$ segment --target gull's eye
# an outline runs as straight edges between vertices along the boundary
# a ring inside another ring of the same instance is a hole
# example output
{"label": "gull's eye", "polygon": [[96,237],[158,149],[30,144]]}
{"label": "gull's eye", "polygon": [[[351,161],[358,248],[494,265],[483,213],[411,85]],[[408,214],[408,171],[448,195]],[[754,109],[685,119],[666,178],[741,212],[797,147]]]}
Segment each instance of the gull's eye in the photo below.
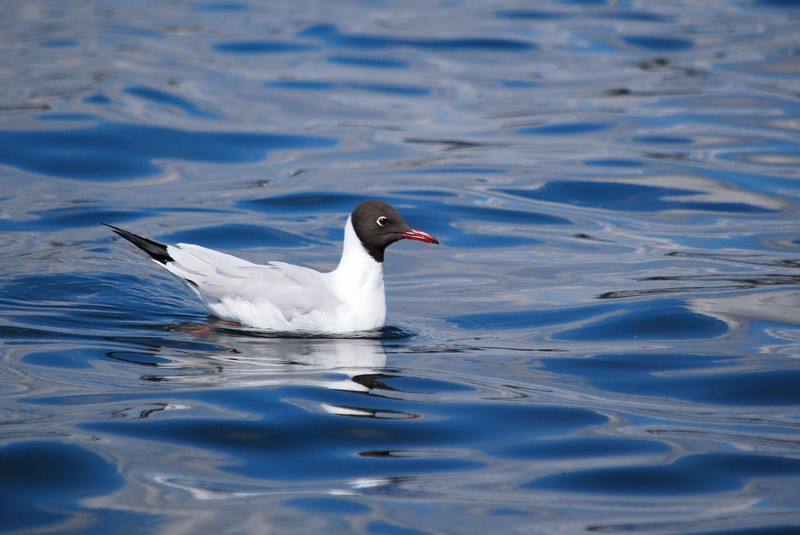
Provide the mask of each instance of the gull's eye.
{"label": "gull's eye", "polygon": [[384,216],[380,216],[376,221],[377,225],[381,227],[382,227],[386,226],[389,222],[388,218]]}

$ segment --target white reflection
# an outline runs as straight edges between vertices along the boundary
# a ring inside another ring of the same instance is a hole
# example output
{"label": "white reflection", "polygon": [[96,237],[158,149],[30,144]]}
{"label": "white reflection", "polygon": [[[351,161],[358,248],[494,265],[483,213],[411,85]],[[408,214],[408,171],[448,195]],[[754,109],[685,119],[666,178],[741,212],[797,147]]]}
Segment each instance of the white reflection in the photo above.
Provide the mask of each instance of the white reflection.
{"label": "white reflection", "polygon": [[[730,331],[747,332],[750,325],[757,323],[764,324],[764,328],[752,330],[751,337],[760,337],[752,342],[752,347],[757,347],[760,354],[780,354],[796,358],[800,353],[800,340],[796,327],[800,325],[800,317],[797,313],[800,302],[800,292],[794,289],[788,290],[773,290],[755,291],[697,298],[690,300],[690,306],[693,311],[715,317],[727,323]],[[735,339],[733,343],[741,345],[741,340]],[[776,343],[769,343],[771,339]]]}
{"label": "white reflection", "polygon": [[213,351],[176,352],[169,355],[169,361],[158,365],[156,373],[143,376],[144,380],[176,382],[196,385],[248,387],[292,385],[319,386],[331,389],[358,392],[368,392],[372,389],[371,378],[379,374],[386,367],[386,354],[379,339],[352,338],[332,339],[298,338],[272,338],[236,335],[213,331],[194,333],[197,339],[217,349]]}
{"label": "white reflection", "polygon": [[[138,342],[149,347],[147,353],[108,353],[109,357],[147,366],[148,373],[139,377],[145,381],[177,384],[195,388],[261,388],[295,386],[323,388],[333,390],[376,395],[380,392],[387,393],[392,389],[381,382],[387,361],[386,353],[379,338],[276,338],[228,329],[191,325],[179,329],[190,334],[189,342],[177,342],[177,349],[168,345],[157,346],[153,354],[153,338],[142,339]],[[342,416],[387,419],[412,419],[419,416],[372,406],[373,396],[351,398],[346,406],[332,402],[310,399],[302,394],[283,401],[310,411]],[[148,417],[153,411],[149,409],[139,411],[142,417]],[[161,339],[162,344],[169,339]]]}

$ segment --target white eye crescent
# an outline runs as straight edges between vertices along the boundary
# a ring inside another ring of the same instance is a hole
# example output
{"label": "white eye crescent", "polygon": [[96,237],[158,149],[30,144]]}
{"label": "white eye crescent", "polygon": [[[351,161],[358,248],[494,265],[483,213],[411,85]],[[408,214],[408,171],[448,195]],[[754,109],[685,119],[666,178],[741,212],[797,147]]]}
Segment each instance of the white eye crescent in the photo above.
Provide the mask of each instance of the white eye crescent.
{"label": "white eye crescent", "polygon": [[389,223],[389,222],[388,218],[384,216],[380,216],[375,222],[379,225],[377,226],[383,227]]}

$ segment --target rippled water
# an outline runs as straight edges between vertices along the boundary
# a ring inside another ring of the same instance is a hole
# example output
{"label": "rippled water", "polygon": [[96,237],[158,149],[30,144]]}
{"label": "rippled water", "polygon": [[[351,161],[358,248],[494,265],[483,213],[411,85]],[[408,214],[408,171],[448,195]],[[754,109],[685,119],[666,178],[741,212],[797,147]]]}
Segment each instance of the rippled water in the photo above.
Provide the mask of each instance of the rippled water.
{"label": "rippled water", "polygon": [[[800,83],[799,4],[793,1],[627,2],[291,2],[52,2],[38,0],[0,5],[0,231],[0,531],[38,533],[743,533],[782,533],[800,529],[800,227]],[[336,265],[345,216],[362,199],[377,197],[395,204],[411,224],[439,236],[441,248],[403,242],[387,251],[386,274],[390,326],[370,339],[274,339],[221,326],[171,277],[120,241],[101,223],[117,224],[162,241],[196,242],[257,261],[282,260],[328,270]]]}

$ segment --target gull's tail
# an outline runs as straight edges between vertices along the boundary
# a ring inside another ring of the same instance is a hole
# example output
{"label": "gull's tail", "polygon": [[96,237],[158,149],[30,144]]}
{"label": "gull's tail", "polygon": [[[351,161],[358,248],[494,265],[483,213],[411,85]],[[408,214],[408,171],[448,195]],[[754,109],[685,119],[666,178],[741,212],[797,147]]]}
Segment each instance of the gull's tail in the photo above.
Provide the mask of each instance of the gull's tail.
{"label": "gull's tail", "polygon": [[111,225],[105,224],[121,237],[127,240],[146,253],[154,260],[164,265],[175,260],[169,254],[166,246],[157,242],[137,235]]}

